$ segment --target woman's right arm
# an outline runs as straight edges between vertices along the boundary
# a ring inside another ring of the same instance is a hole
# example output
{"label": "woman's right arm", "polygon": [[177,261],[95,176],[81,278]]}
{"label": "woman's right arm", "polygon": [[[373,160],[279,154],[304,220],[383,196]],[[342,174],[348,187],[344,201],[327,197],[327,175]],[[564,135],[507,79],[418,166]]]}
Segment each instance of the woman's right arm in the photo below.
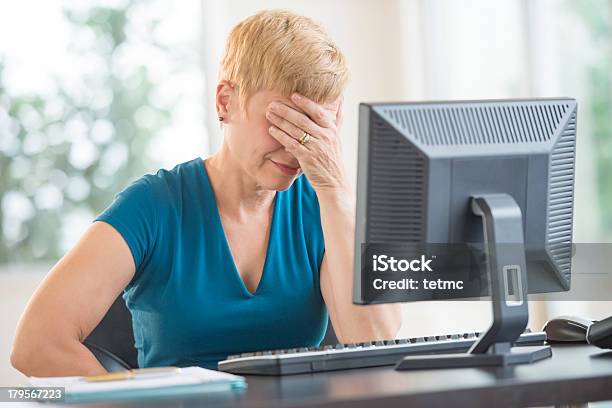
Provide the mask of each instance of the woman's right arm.
{"label": "woman's right arm", "polygon": [[107,223],[98,221],[93,223],[75,246],[49,272],[31,298],[19,322],[11,356],[11,364],[27,376],[64,376],[101,374],[107,372],[91,352],[82,343],[102,319],[114,301],[131,280],[135,272],[134,259],[129,247],[119,232]]}

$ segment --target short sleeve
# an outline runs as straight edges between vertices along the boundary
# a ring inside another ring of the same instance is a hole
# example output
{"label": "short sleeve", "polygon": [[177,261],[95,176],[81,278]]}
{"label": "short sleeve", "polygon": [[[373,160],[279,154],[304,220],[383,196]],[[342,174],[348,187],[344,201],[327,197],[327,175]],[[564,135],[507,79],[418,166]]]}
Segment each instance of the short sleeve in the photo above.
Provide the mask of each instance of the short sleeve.
{"label": "short sleeve", "polygon": [[113,201],[94,221],[103,221],[114,227],[122,236],[130,248],[134,261],[137,270],[146,261],[152,250],[158,229],[158,218],[159,205],[162,201],[159,190],[156,186],[155,176],[147,175],[135,181],[118,194]]}

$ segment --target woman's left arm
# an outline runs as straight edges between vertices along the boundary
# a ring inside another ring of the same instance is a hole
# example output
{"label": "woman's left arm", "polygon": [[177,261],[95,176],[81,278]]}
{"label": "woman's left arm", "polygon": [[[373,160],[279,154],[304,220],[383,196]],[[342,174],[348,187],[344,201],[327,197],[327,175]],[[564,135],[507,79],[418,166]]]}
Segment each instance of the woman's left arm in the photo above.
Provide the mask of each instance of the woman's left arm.
{"label": "woman's left arm", "polygon": [[321,220],[324,236],[326,249],[320,272],[321,290],[330,314],[331,320],[337,336],[340,342],[359,342],[395,338],[401,323],[401,312],[399,304],[370,305],[366,306],[353,304],[352,300],[354,249],[354,230],[355,226],[354,207],[351,190],[342,192],[318,194],[321,211]]}
{"label": "woman's left arm", "polygon": [[[366,306],[352,304],[354,248],[355,210],[354,194],[348,182],[341,158],[341,147],[339,133],[342,121],[341,100],[325,105],[318,104],[302,96],[294,94],[291,99],[303,113],[287,105],[276,102],[270,105],[267,116],[272,125],[269,130],[270,134],[282,144],[288,152],[295,156],[317,194],[320,208],[322,226],[325,243],[325,252],[320,271],[321,290],[337,337],[342,342],[359,342],[395,338],[401,323],[401,313],[399,304],[370,305]],[[298,142],[306,133],[310,136],[304,145]]]}

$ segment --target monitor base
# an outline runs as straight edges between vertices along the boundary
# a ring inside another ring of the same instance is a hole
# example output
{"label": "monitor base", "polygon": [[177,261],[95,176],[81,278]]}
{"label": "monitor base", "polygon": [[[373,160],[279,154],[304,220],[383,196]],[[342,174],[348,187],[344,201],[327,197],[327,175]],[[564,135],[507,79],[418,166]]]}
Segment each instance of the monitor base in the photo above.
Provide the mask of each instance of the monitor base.
{"label": "monitor base", "polygon": [[489,327],[465,354],[407,356],[396,365],[397,370],[463,367],[500,366],[533,362],[552,356],[550,346],[511,347],[527,326],[529,316],[527,298],[527,282],[522,213],[516,201],[509,194],[489,194],[471,198],[471,206],[474,214],[482,217],[484,241],[486,248],[493,321]]}
{"label": "monitor base", "polygon": [[405,370],[428,369],[477,367],[490,366],[501,366],[532,363],[552,356],[552,352],[550,346],[530,346],[512,347],[507,353],[482,353],[474,354],[467,353],[412,356],[407,356],[400,360],[395,367],[396,370]]}

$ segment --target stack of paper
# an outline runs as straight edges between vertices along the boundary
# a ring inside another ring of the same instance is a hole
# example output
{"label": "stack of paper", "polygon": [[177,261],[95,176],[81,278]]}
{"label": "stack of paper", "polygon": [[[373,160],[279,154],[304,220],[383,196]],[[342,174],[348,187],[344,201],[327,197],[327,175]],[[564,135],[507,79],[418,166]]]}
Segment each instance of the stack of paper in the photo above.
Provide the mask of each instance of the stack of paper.
{"label": "stack of paper", "polygon": [[182,396],[237,389],[242,389],[246,387],[245,379],[239,376],[198,367],[180,368],[177,373],[163,376],[146,377],[123,380],[96,382],[89,382],[83,377],[29,377],[29,384],[34,387],[65,387],[65,402],[87,402],[126,399],[134,399],[169,396]]}

